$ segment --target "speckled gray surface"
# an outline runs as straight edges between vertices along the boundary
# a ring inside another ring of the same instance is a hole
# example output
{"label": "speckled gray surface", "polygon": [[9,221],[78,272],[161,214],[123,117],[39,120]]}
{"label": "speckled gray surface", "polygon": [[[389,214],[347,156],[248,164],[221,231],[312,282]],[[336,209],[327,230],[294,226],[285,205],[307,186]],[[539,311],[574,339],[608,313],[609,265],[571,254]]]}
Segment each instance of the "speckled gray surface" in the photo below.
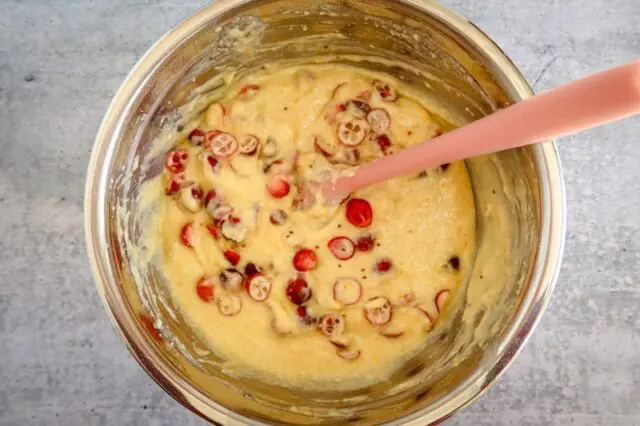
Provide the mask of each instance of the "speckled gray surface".
{"label": "speckled gray surface", "polygon": [[[193,0],[0,0],[0,425],[204,425],[155,385],[129,355],[107,319],[94,288],[84,246],[82,201],[85,172],[95,131],[113,93],[137,59],[163,33],[206,2]],[[640,425],[640,141],[640,120],[635,118],[562,141],[560,148],[565,168],[569,213],[569,226],[565,260],[554,298],[540,326],[516,362],[488,393],[453,419],[453,425]],[[603,68],[640,58],[640,1],[632,0],[446,0],[447,4],[474,21],[499,43],[539,91]]]}

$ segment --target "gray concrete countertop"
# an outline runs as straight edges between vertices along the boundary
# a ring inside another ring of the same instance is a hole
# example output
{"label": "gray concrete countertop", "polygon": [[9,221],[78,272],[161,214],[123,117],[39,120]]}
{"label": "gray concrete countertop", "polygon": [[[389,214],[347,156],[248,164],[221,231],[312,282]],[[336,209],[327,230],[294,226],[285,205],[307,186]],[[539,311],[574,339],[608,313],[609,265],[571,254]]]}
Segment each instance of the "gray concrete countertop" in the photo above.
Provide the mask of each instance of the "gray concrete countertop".
{"label": "gray concrete countertop", "polygon": [[[202,0],[0,0],[0,425],[204,425],[156,386],[130,356],[113,329],[95,291],[85,250],[83,227],[83,193],[86,168],[95,132],[112,95],[138,58],[164,32],[207,2]],[[569,225],[565,259],[553,300],[542,322],[515,363],[488,393],[453,419],[453,425],[640,425],[640,120],[635,118],[561,141],[560,149],[565,168],[569,213]],[[498,42],[538,91],[614,65],[640,58],[640,0],[449,0],[444,2],[476,23]]]}

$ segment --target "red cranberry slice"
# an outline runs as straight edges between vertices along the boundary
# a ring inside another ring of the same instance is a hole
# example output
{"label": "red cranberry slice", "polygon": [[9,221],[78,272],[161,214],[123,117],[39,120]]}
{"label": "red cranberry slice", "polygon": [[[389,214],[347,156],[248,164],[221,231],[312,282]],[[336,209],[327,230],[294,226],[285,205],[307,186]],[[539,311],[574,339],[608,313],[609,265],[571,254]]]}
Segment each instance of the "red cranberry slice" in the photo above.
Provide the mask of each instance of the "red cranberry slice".
{"label": "red cranberry slice", "polygon": [[213,218],[218,221],[221,221],[225,219],[230,216],[233,211],[232,207],[225,204],[220,205],[214,207],[216,208],[209,209]]}
{"label": "red cranberry slice", "polygon": [[167,152],[165,156],[165,167],[172,173],[180,173],[184,171],[188,162],[189,157],[187,152],[183,150],[174,149]]}
{"label": "red cranberry slice", "polygon": [[245,97],[250,98],[254,96],[259,92],[260,88],[260,86],[256,84],[247,84],[240,89],[239,93]]}
{"label": "red cranberry slice", "polygon": [[341,123],[338,129],[338,140],[343,144],[347,146],[357,146],[363,141],[369,132],[370,126],[364,119],[354,119],[352,120]]}
{"label": "red cranberry slice", "polygon": [[198,146],[202,144],[206,139],[206,135],[204,131],[198,128],[196,128],[192,130],[188,136],[188,138],[192,145]]}
{"label": "red cranberry slice", "polygon": [[327,337],[336,337],[342,335],[344,331],[345,327],[345,323],[344,318],[342,315],[335,313],[330,313],[322,316],[319,321],[318,326],[319,330]]}
{"label": "red cranberry slice", "polygon": [[227,157],[232,155],[239,149],[239,145],[235,137],[227,133],[221,132],[214,136],[208,143],[209,148],[213,154],[219,157]]}
{"label": "red cranberry slice", "polygon": [[196,283],[196,291],[198,295],[201,300],[208,303],[214,300],[214,293],[215,293],[214,289],[215,281],[209,277],[204,276]]}
{"label": "red cranberry slice", "polygon": [[445,305],[448,301],[450,297],[450,290],[441,290],[435,297],[435,302],[438,312],[442,312],[444,309]]}
{"label": "red cranberry slice", "polygon": [[255,136],[250,134],[244,136],[239,143],[239,152],[244,155],[250,156],[256,153],[260,145],[260,140]]}
{"label": "red cranberry slice", "polygon": [[388,84],[383,82],[379,80],[374,80],[373,85],[376,90],[380,96],[382,100],[389,102],[394,102],[397,98],[397,90],[393,87]]}
{"label": "red cranberry slice", "polygon": [[374,246],[375,242],[374,238],[370,235],[365,235],[359,237],[356,242],[356,247],[358,251],[363,252],[367,252],[372,250]]}
{"label": "red cranberry slice", "polygon": [[367,301],[364,305],[364,310],[365,318],[372,324],[376,326],[381,326],[387,324],[391,320],[392,314],[392,306],[388,299],[384,297],[377,297]]}
{"label": "red cranberry slice", "polygon": [[324,156],[328,158],[335,155],[335,147],[325,141],[325,139],[320,136],[314,136],[314,146],[315,150]]}
{"label": "red cranberry slice", "polygon": [[233,316],[240,312],[242,308],[242,302],[241,298],[237,295],[222,295],[217,298],[217,302],[218,308],[221,314],[225,316]]}
{"label": "red cranberry slice", "polygon": [[391,260],[387,259],[383,259],[379,261],[378,261],[375,266],[375,270],[382,273],[387,272],[392,268],[392,264]]}
{"label": "red cranberry slice", "polygon": [[306,248],[300,250],[293,256],[293,265],[296,270],[303,272],[308,271],[314,269],[317,265],[317,257],[315,253],[311,250]]}
{"label": "red cranberry slice", "polygon": [[386,110],[382,109],[372,109],[367,115],[367,121],[374,133],[383,133],[387,131],[390,127],[391,121],[390,117]]}
{"label": "red cranberry slice", "polygon": [[362,352],[358,349],[338,349],[336,353],[337,353],[337,355],[346,360],[354,360],[358,358]]}
{"label": "red cranberry slice", "polygon": [[185,178],[184,173],[177,173],[179,174],[174,174],[170,176],[166,186],[165,191],[166,195],[173,195],[181,189],[185,182]]}
{"label": "red cranberry slice", "polygon": [[210,224],[205,226],[210,235],[216,240],[220,237],[219,236],[218,229],[213,225]]}
{"label": "red cranberry slice", "polygon": [[247,281],[246,286],[247,292],[252,299],[256,301],[261,302],[267,299],[269,295],[272,285],[271,280],[267,277],[262,274],[258,273],[259,274],[253,274]]}
{"label": "red cranberry slice", "polygon": [[275,225],[280,225],[284,224],[287,220],[288,219],[288,215],[285,211],[278,209],[279,210],[275,210],[271,213],[269,218],[271,223]]}
{"label": "red cranberry slice", "polygon": [[390,325],[381,330],[380,329],[380,334],[385,337],[390,338],[396,338],[400,337],[405,334],[405,329],[401,326],[397,324],[391,323]]}
{"label": "red cranberry slice", "polygon": [[236,252],[230,249],[224,251],[224,257],[234,266],[238,264],[240,260],[240,255]]}
{"label": "red cranberry slice", "polygon": [[193,247],[192,242],[192,227],[193,223],[189,222],[183,226],[180,232],[180,239],[183,245],[187,247],[192,248]]}
{"label": "red cranberry slice", "polygon": [[389,138],[386,134],[382,134],[375,136],[375,141],[378,146],[383,153],[387,153],[389,149],[390,149],[392,144],[390,139]]}
{"label": "red cranberry slice", "polygon": [[293,303],[297,305],[301,305],[307,301],[311,297],[312,293],[311,289],[308,287],[308,283],[302,277],[298,277],[289,281],[286,291],[287,298]]}
{"label": "red cranberry slice", "polygon": [[327,245],[329,249],[336,258],[342,260],[347,260],[353,257],[355,251],[355,247],[353,242],[347,237],[343,236],[338,236],[340,237],[335,237],[330,240]]}
{"label": "red cranberry slice", "polygon": [[220,228],[222,234],[226,239],[237,242],[242,242],[245,238],[247,230],[244,224],[241,223],[238,218],[234,217],[229,217],[228,219],[223,221]]}
{"label": "red cranberry slice", "polygon": [[371,205],[367,200],[355,198],[351,198],[347,203],[346,208],[346,217],[349,222],[356,227],[364,228],[371,225],[373,218],[373,211]]}
{"label": "red cranberry slice", "polygon": [[209,190],[206,195],[205,194],[203,205],[204,203],[205,208],[208,208],[209,204],[218,197],[215,191],[216,190]]}
{"label": "red cranberry slice", "polygon": [[203,153],[199,154],[199,158],[205,160],[206,162],[214,173],[218,173],[218,168],[220,164],[218,160],[212,153],[208,152],[201,152]]}
{"label": "red cranberry slice", "polygon": [[419,305],[415,307],[423,316],[424,317],[426,322],[427,330],[431,330],[433,328],[435,321],[435,316],[430,313],[428,308],[423,305]]}
{"label": "red cranberry slice", "polygon": [[351,305],[357,303],[360,299],[362,295],[362,287],[359,281],[354,278],[337,278],[334,284],[333,296],[336,301],[344,305]]}
{"label": "red cranberry slice", "polygon": [[358,118],[363,118],[371,111],[371,107],[365,102],[358,100],[351,100],[347,102],[345,107],[348,112],[352,115]]}
{"label": "red cranberry slice", "polygon": [[203,193],[202,188],[196,183],[192,183],[187,186],[182,188],[180,192],[179,197],[181,203],[185,208],[191,212],[195,212],[199,211],[202,205],[201,200],[202,202]]}
{"label": "red cranberry slice", "polygon": [[280,175],[275,175],[267,182],[266,187],[267,192],[273,197],[278,199],[284,197],[288,195],[290,191],[290,184],[284,176]]}
{"label": "red cranberry slice", "polygon": [[154,320],[149,316],[143,313],[139,314],[139,318],[143,326],[146,330],[155,340],[159,342],[163,342],[163,339],[160,330],[157,329],[154,324]]}
{"label": "red cranberry slice", "polygon": [[253,275],[260,273],[260,271],[258,267],[253,263],[250,262],[245,265],[244,272],[247,277],[251,277]]}

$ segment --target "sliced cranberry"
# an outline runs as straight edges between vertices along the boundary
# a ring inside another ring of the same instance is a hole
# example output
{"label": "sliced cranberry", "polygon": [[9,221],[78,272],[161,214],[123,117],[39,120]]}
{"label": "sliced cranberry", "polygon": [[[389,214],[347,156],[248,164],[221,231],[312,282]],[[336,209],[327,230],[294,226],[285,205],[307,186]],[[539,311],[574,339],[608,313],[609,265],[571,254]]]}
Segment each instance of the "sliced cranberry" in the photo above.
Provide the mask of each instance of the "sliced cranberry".
{"label": "sliced cranberry", "polygon": [[233,316],[240,312],[242,308],[242,302],[241,298],[237,295],[222,295],[217,298],[217,302],[218,308],[221,314],[225,316]]}
{"label": "sliced cranberry", "polygon": [[370,128],[369,124],[364,119],[355,119],[341,123],[338,129],[338,140],[343,144],[347,146],[357,146],[363,141],[369,132]]}
{"label": "sliced cranberry", "polygon": [[435,315],[431,314],[429,310],[426,306],[422,305],[419,305],[415,307],[417,311],[421,313],[425,319],[427,323],[427,330],[431,330],[432,329],[435,322]]}
{"label": "sliced cranberry", "polygon": [[243,288],[244,278],[241,272],[236,269],[232,268],[227,268],[221,272],[219,276],[220,284],[226,289],[233,292],[240,292]]}
{"label": "sliced cranberry", "polygon": [[242,224],[238,218],[233,217],[229,217],[228,219],[223,221],[220,228],[222,234],[226,239],[237,242],[241,242],[245,239],[247,228]]}
{"label": "sliced cranberry", "polygon": [[184,171],[188,162],[188,155],[187,151],[174,149],[169,151],[165,156],[165,167],[172,173],[180,173]]}
{"label": "sliced cranberry", "polygon": [[372,324],[376,326],[381,326],[387,324],[391,320],[392,314],[392,306],[388,299],[384,297],[377,297],[367,301],[364,305],[364,310],[365,318]]}
{"label": "sliced cranberry", "polygon": [[391,121],[390,117],[386,110],[382,109],[372,109],[367,115],[367,121],[370,125],[373,132],[378,133],[383,133],[387,131],[390,127]]}
{"label": "sliced cranberry", "polygon": [[245,274],[247,277],[251,277],[251,276],[259,273],[260,271],[258,267],[253,263],[250,262],[246,264],[244,270]]}
{"label": "sliced cranberry", "polygon": [[305,248],[300,250],[293,256],[293,264],[296,270],[303,272],[308,271],[314,269],[317,265],[317,257],[315,253],[310,249]]}
{"label": "sliced cranberry", "polygon": [[154,324],[154,320],[149,316],[147,314],[141,313],[139,316],[140,321],[147,332],[158,342],[162,342],[163,340],[160,330],[157,329]]}
{"label": "sliced cranberry", "polygon": [[385,153],[388,151],[392,144],[389,138],[386,134],[380,134],[375,137],[375,141],[376,143],[379,147],[382,152]]}
{"label": "sliced cranberry", "polygon": [[396,338],[400,337],[405,334],[405,329],[400,325],[391,323],[390,325],[386,327],[382,330],[380,330],[380,334],[385,337],[392,338]]}
{"label": "sliced cranberry", "polygon": [[388,272],[392,267],[392,263],[390,259],[382,259],[376,263],[375,268],[376,271],[381,273]]}
{"label": "sliced cranberry", "polygon": [[374,80],[373,85],[376,90],[380,96],[382,100],[389,102],[394,102],[397,98],[397,93],[396,89],[391,86],[390,85],[379,80]]}
{"label": "sliced cranberry", "polygon": [[249,98],[254,96],[259,92],[260,88],[260,86],[256,84],[247,84],[240,89],[239,94],[245,97]]}
{"label": "sliced cranberry", "polygon": [[271,213],[269,218],[271,223],[275,225],[280,225],[284,224],[287,220],[288,218],[288,214],[283,210],[279,209],[275,210]]}
{"label": "sliced cranberry", "polygon": [[246,135],[239,141],[239,152],[244,155],[250,156],[255,154],[258,150],[260,143],[259,139],[253,135]]}
{"label": "sliced cranberry", "polygon": [[179,174],[174,174],[170,176],[165,189],[165,193],[168,195],[173,195],[181,189],[185,183],[185,177],[184,173],[177,173]]}
{"label": "sliced cranberry", "polygon": [[196,128],[192,130],[188,136],[188,138],[192,145],[200,146],[205,140],[206,139],[206,135],[204,131],[198,128]]}
{"label": "sliced cranberry", "polygon": [[197,282],[196,291],[201,300],[208,303],[214,300],[214,285],[215,283],[212,278],[204,276]]}
{"label": "sliced cranberry", "polygon": [[363,118],[371,111],[371,107],[367,103],[360,100],[351,100],[347,102],[346,107],[347,111],[351,113],[354,117]]}
{"label": "sliced cranberry", "polygon": [[288,299],[293,303],[297,305],[301,305],[307,301],[311,296],[312,292],[307,283],[302,277],[298,277],[289,281],[286,290],[286,294]]}
{"label": "sliced cranberry", "polygon": [[179,199],[181,203],[185,208],[191,212],[196,212],[200,210],[202,206],[202,200],[203,192],[201,187],[196,183],[192,183],[180,189]]}
{"label": "sliced cranberry", "polygon": [[450,297],[450,290],[441,290],[435,297],[435,304],[437,308],[438,312],[443,312],[444,308]]}
{"label": "sliced cranberry", "polygon": [[374,246],[375,242],[374,238],[370,235],[366,235],[359,237],[356,242],[356,247],[358,251],[363,252],[368,252],[372,250]]}
{"label": "sliced cranberry", "polygon": [[261,302],[267,299],[269,295],[272,285],[271,280],[267,277],[262,274],[257,273],[251,276],[247,281],[246,286],[247,292],[252,299],[256,301]]}
{"label": "sliced cranberry", "polygon": [[362,293],[362,287],[359,281],[354,278],[339,278],[334,282],[333,296],[336,301],[344,305],[351,305],[356,303],[360,300]]}
{"label": "sliced cranberry", "polygon": [[347,260],[353,257],[355,250],[355,246],[353,242],[347,237],[343,236],[338,236],[340,237],[335,237],[330,240],[327,245],[329,249],[335,257],[341,260]]}
{"label": "sliced cranberry", "polygon": [[224,257],[234,266],[238,264],[240,260],[240,255],[236,252],[230,249],[224,251]]}
{"label": "sliced cranberry", "polygon": [[208,224],[210,225],[206,225],[206,227],[211,236],[216,240],[219,238],[218,230],[214,225]]}
{"label": "sliced cranberry", "polygon": [[193,223],[189,222],[182,227],[180,234],[180,239],[183,245],[187,247],[192,248],[192,227]]}
{"label": "sliced cranberry", "polygon": [[349,222],[356,227],[364,228],[371,225],[373,218],[373,211],[371,205],[367,200],[355,198],[351,198],[347,203],[346,208],[346,217]]}
{"label": "sliced cranberry", "polygon": [[266,187],[267,192],[274,198],[282,198],[288,195],[290,191],[290,184],[284,176],[280,175],[275,175],[267,182]]}
{"label": "sliced cranberry", "polygon": [[221,204],[212,209],[210,208],[209,210],[214,220],[221,221],[225,219],[229,216],[230,216],[233,211],[233,208],[225,204]]}
{"label": "sliced cranberry", "polygon": [[337,353],[337,355],[346,360],[354,360],[358,358],[362,352],[358,349],[338,349],[336,353]]}
{"label": "sliced cranberry", "polygon": [[224,132],[220,132],[219,134],[215,135],[212,139],[208,141],[208,147],[215,156],[222,157],[227,157],[232,155],[238,150],[239,146],[238,142],[235,137],[229,134]]}
{"label": "sliced cranberry", "polygon": [[215,191],[216,190],[209,190],[205,196],[204,199],[204,204],[205,208],[208,208],[209,204],[214,200],[216,199],[217,195]]}
{"label": "sliced cranberry", "polygon": [[335,155],[335,146],[328,143],[325,139],[320,136],[314,136],[314,146],[315,150],[327,158]]}
{"label": "sliced cranberry", "polygon": [[296,309],[296,314],[297,314],[299,318],[304,319],[307,317],[307,308],[304,306],[298,306]]}
{"label": "sliced cranberry", "polygon": [[333,337],[342,335],[344,331],[345,327],[345,321],[343,316],[339,314],[335,313],[330,313],[322,316],[319,321],[318,327],[322,334],[328,337]]}
{"label": "sliced cranberry", "polygon": [[346,349],[349,345],[351,341],[352,340],[343,335],[335,335],[337,336],[332,336],[329,340],[332,344],[338,348],[342,349]]}

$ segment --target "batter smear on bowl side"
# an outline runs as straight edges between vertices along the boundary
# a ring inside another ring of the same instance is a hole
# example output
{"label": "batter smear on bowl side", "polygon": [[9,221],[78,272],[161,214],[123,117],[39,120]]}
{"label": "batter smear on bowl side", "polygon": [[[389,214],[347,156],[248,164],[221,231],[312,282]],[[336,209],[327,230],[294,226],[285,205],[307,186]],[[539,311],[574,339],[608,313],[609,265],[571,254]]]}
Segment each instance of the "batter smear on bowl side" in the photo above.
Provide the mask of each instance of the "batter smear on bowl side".
{"label": "batter smear on bowl side", "polygon": [[143,194],[157,201],[144,238],[165,278],[172,298],[195,333],[226,362],[226,371],[239,376],[251,376],[288,387],[351,389],[385,380],[413,355],[425,349],[430,331],[446,319],[446,310],[470,272],[475,244],[475,216],[473,195],[464,163],[447,164],[415,175],[398,178],[359,191],[336,207],[328,207],[316,197],[316,184],[361,164],[429,139],[443,131],[443,120],[428,109],[420,93],[391,77],[341,64],[297,66],[259,71],[227,86],[224,96],[204,110],[197,124],[165,154],[163,174],[143,187]]}

